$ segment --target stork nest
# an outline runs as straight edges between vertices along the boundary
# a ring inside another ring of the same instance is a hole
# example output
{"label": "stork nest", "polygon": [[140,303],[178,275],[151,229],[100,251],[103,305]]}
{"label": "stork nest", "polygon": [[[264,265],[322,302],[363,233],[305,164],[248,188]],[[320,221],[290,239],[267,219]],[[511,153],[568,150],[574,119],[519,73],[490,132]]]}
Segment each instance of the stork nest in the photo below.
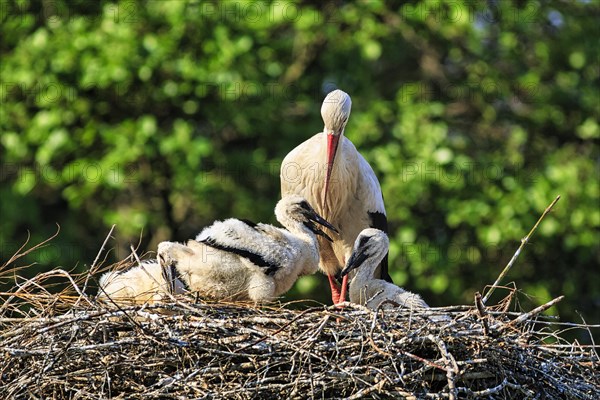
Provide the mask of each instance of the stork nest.
{"label": "stork nest", "polygon": [[[64,270],[55,270],[21,282],[12,291],[0,294],[3,299],[0,309],[0,349],[4,353],[0,362],[0,398],[125,398],[129,399],[168,398],[246,399],[253,398],[429,398],[433,399],[478,398],[495,399],[518,398],[541,398],[600,399],[600,378],[597,346],[586,346],[570,343],[560,337],[560,330],[584,329],[591,334],[589,325],[562,323],[540,314],[563,297],[558,298],[527,313],[508,311],[514,291],[495,307],[485,307],[476,294],[474,305],[416,310],[382,309],[375,312],[347,303],[343,308],[319,305],[297,310],[286,304],[264,307],[240,304],[210,303],[184,296],[155,305],[102,303],[87,295],[90,276],[73,276]],[[57,279],[69,283],[61,293],[50,293]]]}

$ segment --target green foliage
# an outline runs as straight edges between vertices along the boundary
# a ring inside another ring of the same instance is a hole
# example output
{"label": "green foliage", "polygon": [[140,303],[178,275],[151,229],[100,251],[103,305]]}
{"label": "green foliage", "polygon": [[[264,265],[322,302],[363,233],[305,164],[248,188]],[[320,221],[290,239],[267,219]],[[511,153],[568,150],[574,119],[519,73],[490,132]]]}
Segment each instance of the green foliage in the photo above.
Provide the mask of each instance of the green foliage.
{"label": "green foliage", "polygon": [[[52,235],[58,221],[62,232],[50,246],[31,256],[29,274],[58,265],[82,270],[91,263],[111,225],[117,223],[114,260],[127,256],[130,242],[152,251],[161,240],[185,240],[216,219],[234,216],[274,223],[272,209],[278,198],[280,161],[292,148],[321,129],[320,104],[326,92],[337,85],[353,96],[353,113],[345,133],[372,164],[382,183],[391,230],[391,271],[396,282],[421,293],[433,305],[472,301],[473,293],[492,283],[539,215],[557,194],[564,196],[544,222],[508,277],[537,304],[564,293],[567,297],[559,309],[564,319],[579,320],[578,310],[589,320],[600,320],[598,140],[600,136],[597,2],[560,2],[452,2],[424,0],[398,6],[376,1],[338,3],[225,1],[221,2],[143,1],[106,2],[57,0],[2,2],[0,139],[2,160],[0,179],[2,259],[6,259],[31,233],[33,243]],[[327,300],[322,276],[306,277],[289,296]]]}

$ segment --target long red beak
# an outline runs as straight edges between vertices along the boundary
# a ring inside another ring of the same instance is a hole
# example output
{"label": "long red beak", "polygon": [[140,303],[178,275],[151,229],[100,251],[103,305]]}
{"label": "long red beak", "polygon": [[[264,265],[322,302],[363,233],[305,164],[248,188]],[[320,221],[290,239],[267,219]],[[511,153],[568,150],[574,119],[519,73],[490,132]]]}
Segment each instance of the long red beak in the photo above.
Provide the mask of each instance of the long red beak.
{"label": "long red beak", "polygon": [[324,208],[329,187],[329,184],[336,154],[338,146],[340,136],[333,134],[327,134],[327,166],[325,183],[323,197],[323,206]]}

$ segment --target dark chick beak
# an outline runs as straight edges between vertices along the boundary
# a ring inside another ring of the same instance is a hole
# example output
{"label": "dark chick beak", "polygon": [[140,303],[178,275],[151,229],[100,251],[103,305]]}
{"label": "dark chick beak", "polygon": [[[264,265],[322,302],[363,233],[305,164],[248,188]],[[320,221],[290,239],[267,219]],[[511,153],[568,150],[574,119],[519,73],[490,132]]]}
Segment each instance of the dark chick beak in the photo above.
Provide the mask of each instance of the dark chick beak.
{"label": "dark chick beak", "polygon": [[330,229],[336,233],[340,233],[337,229],[327,221],[317,214],[315,210],[305,201],[300,204],[303,210],[301,214],[308,220],[304,222],[305,226],[309,228],[312,232],[325,238],[331,242],[333,242],[330,236],[317,227],[314,222],[315,222],[325,227]]}
{"label": "dark chick beak", "polygon": [[[337,229],[327,221],[317,214],[314,210],[306,211],[306,217],[310,220],[308,221],[313,221],[325,227],[330,229],[336,233],[340,233]],[[314,223],[310,222],[307,225],[314,233],[323,237],[327,239],[328,241],[333,242],[332,238],[323,231],[317,227]]]}
{"label": "dark chick beak", "polygon": [[307,216],[310,220],[314,221],[327,228],[328,228],[336,233],[340,232],[332,225],[327,221],[324,219],[314,211],[311,211]]}
{"label": "dark chick beak", "polygon": [[306,226],[314,233],[317,235],[321,236],[328,240],[328,241],[333,242],[332,238],[323,231],[316,226],[312,221],[308,221],[303,224]]}
{"label": "dark chick beak", "polygon": [[367,260],[368,256],[365,252],[354,251],[352,254],[345,267],[339,274],[339,277],[343,277],[353,270],[359,267]]}

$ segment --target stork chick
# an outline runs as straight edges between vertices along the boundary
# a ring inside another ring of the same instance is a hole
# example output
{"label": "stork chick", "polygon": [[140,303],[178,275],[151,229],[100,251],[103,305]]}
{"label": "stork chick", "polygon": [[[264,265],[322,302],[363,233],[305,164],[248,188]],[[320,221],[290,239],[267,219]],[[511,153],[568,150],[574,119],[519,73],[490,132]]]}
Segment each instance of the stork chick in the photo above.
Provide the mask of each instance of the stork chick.
{"label": "stork chick", "polygon": [[370,228],[362,231],[356,239],[352,255],[340,275],[345,276],[354,269],[359,269],[349,285],[349,296],[351,302],[363,305],[372,310],[376,310],[380,305],[385,306],[395,305],[408,308],[425,308],[429,307],[418,294],[414,294],[386,281],[374,277],[375,270],[382,259],[388,253],[389,243],[388,236],[380,230]]}
{"label": "stork chick", "polygon": [[[323,131],[313,136],[293,149],[283,160],[280,175],[282,196],[296,194],[303,196],[313,205],[318,213],[338,228],[341,233],[331,243],[319,237],[320,251],[319,269],[329,277],[333,303],[345,301],[348,276],[344,276],[340,289],[334,278],[341,270],[350,256],[355,239],[364,228],[376,228],[387,232],[387,219],[380,185],[371,166],[344,135],[344,130],[349,119],[352,103],[349,95],[341,90],[334,90],[326,96],[321,107],[321,113],[324,123]],[[391,282],[388,270],[387,256],[385,254],[375,272],[376,277]]]}
{"label": "stork chick", "polygon": [[275,209],[276,218],[287,230],[270,225],[232,218],[222,221],[218,221],[206,228],[193,240],[188,241],[186,245],[170,242],[159,243],[158,258],[172,279],[177,278],[186,284],[190,291],[197,292],[202,296],[218,300],[250,300],[256,302],[270,301],[288,291],[300,276],[314,273],[318,270],[319,254],[317,234],[330,241],[332,239],[315,225],[315,222],[336,232],[336,228],[317,214],[305,199],[295,194],[281,198]]}

